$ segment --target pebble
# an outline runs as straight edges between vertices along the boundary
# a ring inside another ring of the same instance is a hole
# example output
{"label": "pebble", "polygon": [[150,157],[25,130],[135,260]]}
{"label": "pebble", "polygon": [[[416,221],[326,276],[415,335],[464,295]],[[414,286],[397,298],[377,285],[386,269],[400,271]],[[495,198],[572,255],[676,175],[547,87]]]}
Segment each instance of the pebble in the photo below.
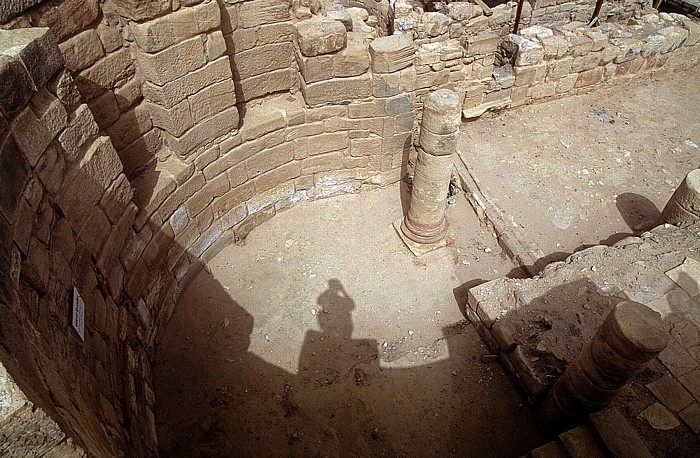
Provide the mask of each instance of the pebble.
{"label": "pebble", "polygon": [[495,362],[497,360],[499,356],[496,354],[485,354],[481,356],[481,362],[487,364]]}

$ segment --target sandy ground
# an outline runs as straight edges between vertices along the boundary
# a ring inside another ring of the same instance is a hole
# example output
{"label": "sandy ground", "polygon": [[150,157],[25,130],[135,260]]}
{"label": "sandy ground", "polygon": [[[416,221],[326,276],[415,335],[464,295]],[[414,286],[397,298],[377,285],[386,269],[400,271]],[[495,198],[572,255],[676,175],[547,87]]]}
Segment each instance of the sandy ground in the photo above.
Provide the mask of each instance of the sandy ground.
{"label": "sandy ground", "polygon": [[[448,247],[416,259],[402,244],[391,224],[402,216],[409,198],[404,184],[383,189],[366,189],[355,195],[303,203],[256,228],[241,246],[230,246],[213,259],[184,294],[156,352],[157,423],[164,456],[519,456],[545,441],[527,422],[527,410],[497,364],[481,362],[487,350],[460,311],[468,288],[485,280],[520,274],[502,254],[490,231],[481,226],[462,195],[448,211],[456,236]],[[677,183],[700,162],[700,69],[527,107],[462,125],[462,155],[481,188],[552,261],[586,245],[615,242],[628,234],[653,226]]]}
{"label": "sandy ground", "polygon": [[462,197],[448,210],[456,235],[454,245],[416,259],[402,243],[390,224],[403,215],[398,183],[385,189],[363,190],[360,194],[301,204],[255,229],[243,246],[226,247],[209,265],[211,272],[203,271],[184,294],[157,352],[156,385],[160,438],[165,456],[518,456],[544,441],[527,422],[526,409],[498,365],[480,362],[486,351],[474,329],[465,321],[456,301],[464,301],[465,281],[501,277],[513,269]]}
{"label": "sandy ground", "polygon": [[592,93],[525,107],[462,125],[461,155],[484,192],[522,228],[527,236],[552,260],[562,259],[582,246],[613,243],[629,234],[653,227],[674,189],[687,173],[700,165],[700,67],[689,71],[613,87]]}

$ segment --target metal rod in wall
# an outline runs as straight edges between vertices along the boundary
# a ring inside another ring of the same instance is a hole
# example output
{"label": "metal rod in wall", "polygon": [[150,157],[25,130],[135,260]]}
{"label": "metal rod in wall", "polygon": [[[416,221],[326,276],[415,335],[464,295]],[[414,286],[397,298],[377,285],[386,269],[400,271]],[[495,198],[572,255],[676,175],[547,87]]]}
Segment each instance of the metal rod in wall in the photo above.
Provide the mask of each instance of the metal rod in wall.
{"label": "metal rod in wall", "polygon": [[516,14],[513,31],[513,34],[517,34],[518,32],[519,23],[521,19],[521,16],[523,4],[525,0],[519,0],[517,8]]}
{"label": "metal rod in wall", "polygon": [[598,21],[598,17],[604,0],[596,0],[596,3],[593,15],[588,25],[592,26]]}

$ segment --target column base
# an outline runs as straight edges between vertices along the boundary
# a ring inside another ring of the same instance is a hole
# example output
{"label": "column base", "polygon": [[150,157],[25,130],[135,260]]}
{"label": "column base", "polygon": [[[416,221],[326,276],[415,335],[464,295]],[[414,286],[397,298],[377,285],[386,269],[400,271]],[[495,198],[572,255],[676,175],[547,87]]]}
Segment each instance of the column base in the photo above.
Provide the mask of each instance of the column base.
{"label": "column base", "polygon": [[454,239],[453,232],[450,226],[448,224],[447,229],[446,236],[437,241],[430,243],[419,243],[407,237],[403,232],[401,227],[404,220],[403,218],[394,222],[393,225],[400,238],[411,252],[417,257],[438,249],[447,246],[448,242],[449,241]]}

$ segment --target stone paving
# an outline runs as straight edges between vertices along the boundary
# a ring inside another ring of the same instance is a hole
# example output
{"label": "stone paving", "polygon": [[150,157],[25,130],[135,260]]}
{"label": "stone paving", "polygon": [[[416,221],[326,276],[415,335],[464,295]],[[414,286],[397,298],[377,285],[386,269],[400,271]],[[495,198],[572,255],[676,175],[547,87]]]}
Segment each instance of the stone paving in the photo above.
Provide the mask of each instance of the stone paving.
{"label": "stone paving", "polygon": [[[612,246],[597,246],[572,254],[565,261],[549,264],[538,277],[530,279],[497,279],[470,289],[466,313],[489,347],[498,355],[502,364],[529,396],[531,403],[536,404],[559,375],[577,355],[610,310],[618,302],[627,299],[642,303],[659,313],[671,336],[670,343],[644,373],[626,387],[613,408],[590,417],[593,428],[609,449],[608,441],[619,437],[604,438],[607,430],[621,431],[627,421],[642,439],[647,451],[652,456],[679,446],[697,451],[700,428],[700,254],[700,224],[683,228],[665,224],[635,237],[628,237]],[[635,403],[635,408],[627,408],[620,399]],[[649,391],[632,393],[636,387],[644,386]],[[614,429],[595,423],[615,423]],[[630,438],[622,442],[630,445]]]}

